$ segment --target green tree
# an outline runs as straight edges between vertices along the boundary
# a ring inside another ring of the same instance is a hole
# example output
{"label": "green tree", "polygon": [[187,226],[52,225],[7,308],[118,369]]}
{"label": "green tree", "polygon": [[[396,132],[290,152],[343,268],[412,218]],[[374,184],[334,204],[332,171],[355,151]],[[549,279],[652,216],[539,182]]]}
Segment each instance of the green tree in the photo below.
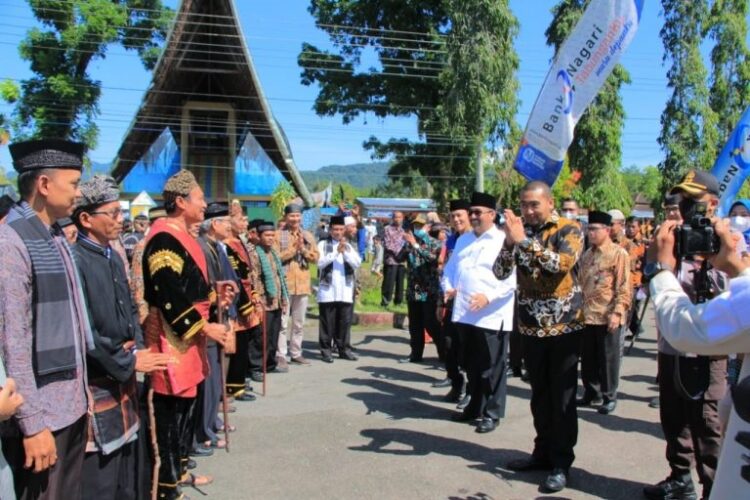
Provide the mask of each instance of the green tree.
{"label": "green tree", "polygon": [[[20,91],[17,85],[11,80],[7,80],[0,82],[0,100],[10,104],[12,104],[16,102],[20,96]],[[10,136],[10,119],[0,112],[0,147],[8,143]]]}
{"label": "green tree", "polygon": [[663,191],[677,183],[681,175],[690,168],[709,169],[717,157],[718,132],[716,114],[709,105],[709,92],[706,84],[707,74],[700,50],[703,28],[707,23],[708,9],[706,0],[662,0],[664,23],[660,33],[664,47],[663,63],[672,63],[667,72],[668,86],[673,90],[661,117],[661,132],[658,140],[666,156],[659,166],[663,180]]}
{"label": "green tree", "polygon": [[93,61],[105,58],[111,44],[120,44],[129,50],[137,51],[145,67],[150,70],[155,64],[173,12],[162,5],[162,0],[28,0],[32,12],[41,25],[30,29],[19,47],[20,56],[29,62],[34,76],[21,82],[21,96],[15,111],[21,137],[60,137],[83,141],[90,147],[95,147],[99,131],[94,121],[98,113],[98,103],[102,86],[88,75],[88,68]]}
{"label": "green tree", "polygon": [[[584,207],[592,209],[605,209],[618,208],[628,211],[632,205],[631,197],[619,172],[621,164],[622,150],[621,138],[624,125],[625,113],[620,92],[623,85],[631,82],[629,74],[619,63],[607,79],[594,100],[583,114],[576,127],[573,141],[568,150],[568,166],[571,172],[580,172],[580,179],[572,196]],[[553,19],[545,33],[548,45],[553,46],[557,52],[580,18],[590,0],[562,0],[552,9]]]}
{"label": "green tree", "polygon": [[285,207],[297,196],[297,194],[292,185],[287,181],[283,179],[276,187],[272,193],[269,206],[272,212],[277,220],[283,216]]}
{"label": "green tree", "polygon": [[658,166],[648,166],[641,168],[634,165],[622,169],[622,176],[629,192],[634,196],[640,194],[649,200],[651,206],[655,208],[660,206],[663,196],[661,175]]}
{"label": "green tree", "polygon": [[[336,49],[324,52],[310,44],[304,44],[298,61],[302,69],[301,80],[304,85],[317,84],[320,89],[313,108],[320,115],[340,115],[345,124],[369,114],[381,119],[390,116],[414,117],[417,121],[418,142],[396,137],[383,141],[372,136],[364,145],[378,159],[394,159],[389,173],[399,177],[405,187],[423,180],[406,175],[417,171],[428,181],[439,204],[444,206],[450,196],[467,194],[472,190],[477,148],[484,146],[511,142],[517,129],[515,124],[518,59],[512,44],[519,27],[505,0],[422,0],[341,2],[336,0],[312,0],[309,10],[327,34]],[[378,67],[363,68],[371,50],[377,58]]]}
{"label": "green tree", "polygon": [[709,97],[710,107],[716,115],[718,130],[716,152],[721,150],[738,121],[745,107],[750,104],[750,54],[747,43],[748,29],[747,23],[748,11],[748,0],[713,0],[705,32],[715,43],[711,53],[711,67]]}

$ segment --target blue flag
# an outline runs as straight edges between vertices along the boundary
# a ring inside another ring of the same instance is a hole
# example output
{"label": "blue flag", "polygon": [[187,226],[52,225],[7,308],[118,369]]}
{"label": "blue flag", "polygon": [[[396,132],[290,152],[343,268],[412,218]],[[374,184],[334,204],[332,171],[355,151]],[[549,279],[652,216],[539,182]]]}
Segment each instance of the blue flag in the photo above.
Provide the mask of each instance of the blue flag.
{"label": "blue flag", "polygon": [[750,107],[748,107],[743,114],[717,159],[711,171],[718,181],[720,190],[720,201],[717,214],[722,217],[726,217],[742,185],[750,172]]}

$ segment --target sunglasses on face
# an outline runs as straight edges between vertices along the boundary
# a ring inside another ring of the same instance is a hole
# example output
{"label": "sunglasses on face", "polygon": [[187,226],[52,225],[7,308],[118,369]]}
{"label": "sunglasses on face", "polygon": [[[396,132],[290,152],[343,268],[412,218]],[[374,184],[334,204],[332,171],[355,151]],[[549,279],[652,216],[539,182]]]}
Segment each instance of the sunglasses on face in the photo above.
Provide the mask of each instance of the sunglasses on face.
{"label": "sunglasses on face", "polygon": [[492,211],[490,210],[472,209],[468,212],[470,216],[474,216],[478,217],[482,215],[482,214],[489,213]]}

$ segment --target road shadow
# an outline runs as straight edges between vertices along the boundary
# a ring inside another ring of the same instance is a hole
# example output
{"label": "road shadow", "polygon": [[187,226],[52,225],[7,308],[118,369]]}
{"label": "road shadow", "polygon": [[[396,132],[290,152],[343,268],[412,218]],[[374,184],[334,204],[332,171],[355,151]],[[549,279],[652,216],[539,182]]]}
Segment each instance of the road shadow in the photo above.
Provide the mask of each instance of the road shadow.
{"label": "road shadow", "polygon": [[[407,456],[426,456],[433,453],[460,458],[468,462],[466,467],[491,474],[503,482],[519,481],[538,486],[545,478],[546,472],[516,473],[505,468],[505,464],[512,460],[526,457],[527,453],[517,450],[489,447],[452,438],[416,431],[401,429],[363,429],[359,435],[371,441],[365,445],[348,447],[351,451]],[[643,483],[591,473],[572,467],[569,488],[556,496],[543,495],[537,498],[569,498],[564,494],[568,491],[577,491],[601,498],[616,499],[625,499],[640,498]],[[465,497],[449,497],[452,498],[489,498],[480,493]]]}
{"label": "road shadow", "polygon": [[395,420],[410,418],[441,420],[448,420],[453,412],[450,408],[435,406],[427,402],[437,403],[442,401],[442,396],[431,394],[427,391],[414,388],[391,382],[387,380],[370,377],[371,378],[344,378],[341,383],[372,389],[368,391],[354,392],[347,394],[349,398],[360,401],[364,404],[367,410],[366,415],[381,413]]}
{"label": "road shadow", "polygon": [[600,415],[595,408],[578,408],[578,415],[579,418],[608,430],[619,432],[636,432],[652,436],[660,440],[664,439],[661,425],[657,422],[652,422],[620,416],[615,413],[607,415]]}
{"label": "road shadow", "polygon": [[358,366],[357,370],[363,371],[369,373],[372,377],[383,380],[391,380],[411,383],[430,384],[438,380],[440,380],[429,374],[423,372],[427,370],[417,371],[413,371],[390,367],[374,366]]}

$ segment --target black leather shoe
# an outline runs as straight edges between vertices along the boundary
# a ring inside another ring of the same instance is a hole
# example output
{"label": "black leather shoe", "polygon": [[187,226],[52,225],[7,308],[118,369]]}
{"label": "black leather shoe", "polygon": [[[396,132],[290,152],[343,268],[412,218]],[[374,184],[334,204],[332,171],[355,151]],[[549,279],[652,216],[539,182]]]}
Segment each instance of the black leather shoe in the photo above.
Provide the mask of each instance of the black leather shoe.
{"label": "black leather shoe", "polygon": [[402,358],[398,360],[398,363],[420,363],[422,359],[418,360],[410,357],[405,357],[407,358]]}
{"label": "black leather shoe", "polygon": [[459,402],[456,407],[457,409],[462,410],[466,408],[470,403],[471,399],[471,395],[467,394],[459,401]]}
{"label": "black leather shoe", "polygon": [[663,500],[667,499],[682,500],[696,500],[697,496],[692,479],[689,473],[682,476],[670,476],[664,480],[654,485],[644,487],[643,492],[645,497],[650,500]]}
{"label": "black leather shoe", "polygon": [[252,372],[250,376],[251,380],[255,382],[262,383],[263,381],[263,373],[261,372]]}
{"label": "black leather shoe", "polygon": [[322,357],[322,361],[329,364],[334,362],[334,360],[332,356],[328,355],[323,355]]}
{"label": "black leather shoe", "polygon": [[513,377],[518,378],[522,377],[522,369],[519,367],[508,367],[506,374],[508,378],[512,378]]}
{"label": "black leather shoe", "polygon": [[214,450],[210,447],[208,447],[198,444],[190,451],[190,456],[199,457],[205,457],[214,455]]}
{"label": "black leather shoe", "polygon": [[510,470],[519,472],[543,470],[550,470],[553,468],[551,462],[532,456],[527,458],[512,460],[505,466]]}
{"label": "black leather shoe", "polygon": [[491,432],[495,430],[498,424],[498,420],[493,419],[488,417],[483,417],[477,426],[475,431],[478,433],[487,433]]}
{"label": "black leather shoe", "polygon": [[192,470],[196,468],[197,466],[197,462],[191,458],[189,458],[187,462],[186,468],[189,470]]}
{"label": "black leather shoe", "polygon": [[355,361],[359,359],[358,356],[349,351],[345,351],[345,352],[339,354],[340,359],[348,360],[351,361]]}
{"label": "black leather shoe", "polygon": [[446,378],[435,382],[431,384],[431,387],[438,388],[448,387],[452,385],[452,381],[448,378]]}
{"label": "black leather shoe", "polygon": [[616,399],[611,401],[608,401],[603,403],[598,409],[598,413],[604,415],[606,415],[612,413],[615,409],[617,405]]}
{"label": "black leather shoe", "polygon": [[246,391],[242,393],[242,394],[234,396],[236,401],[244,402],[255,401],[257,397],[253,394],[249,392]]}
{"label": "black leather shoe", "polygon": [[455,422],[467,422],[471,421],[476,420],[477,416],[476,415],[468,414],[464,412],[458,412],[460,413],[455,413],[451,415],[451,420]]}
{"label": "black leather shoe", "polygon": [[576,399],[576,406],[578,407],[601,406],[604,402],[602,398],[584,396],[584,397]]}
{"label": "black leather shoe", "polygon": [[564,489],[567,485],[567,473],[564,469],[560,468],[554,468],[542,484],[543,490],[548,493],[553,493],[558,492]]}
{"label": "black leather shoe", "polygon": [[444,397],[444,401],[453,403],[457,403],[461,401],[465,395],[461,389],[453,387]]}

